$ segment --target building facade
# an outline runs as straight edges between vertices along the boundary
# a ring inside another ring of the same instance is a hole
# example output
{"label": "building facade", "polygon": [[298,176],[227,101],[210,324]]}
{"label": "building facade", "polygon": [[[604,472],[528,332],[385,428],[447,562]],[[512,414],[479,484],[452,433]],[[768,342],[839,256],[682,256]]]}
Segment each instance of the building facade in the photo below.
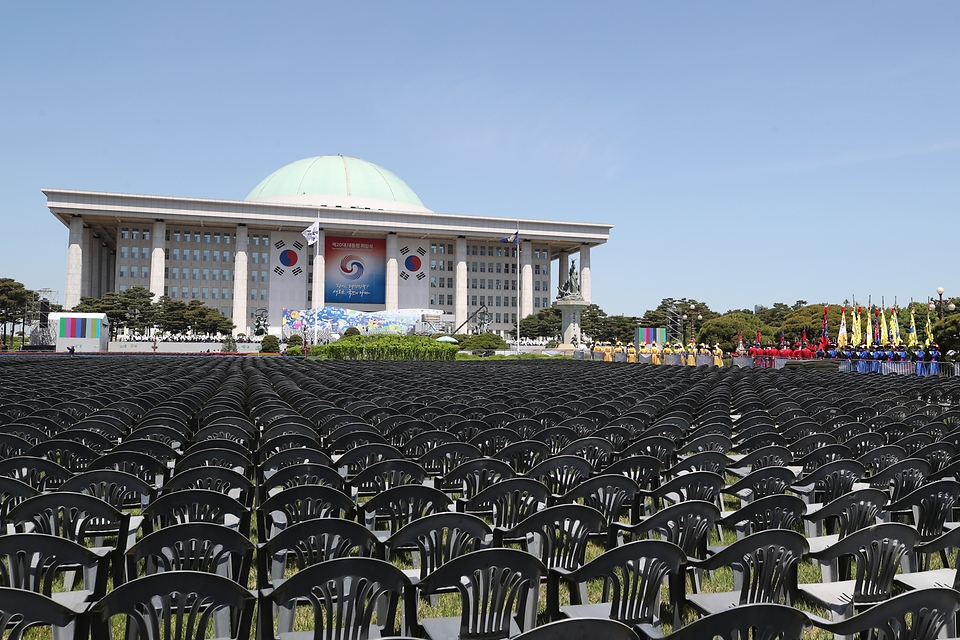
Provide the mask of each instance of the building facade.
{"label": "building facade", "polygon": [[[71,309],[82,298],[142,285],[156,295],[187,301],[196,300],[216,308],[234,321],[237,333],[250,333],[255,315],[266,312],[273,333],[279,330],[283,309],[303,309],[330,305],[365,311],[428,308],[442,310],[456,329],[483,306],[491,316],[490,329],[503,335],[520,319],[553,304],[552,281],[562,285],[568,276],[571,257],[577,258],[582,293],[589,302],[591,293],[590,248],[607,242],[612,225],[589,222],[566,222],[436,213],[426,208],[409,186],[388,170],[360,159],[340,156],[321,156],[291,163],[268,176],[243,200],[220,200],[52,189],[44,189],[49,210],[69,228],[67,272],[64,308]],[[315,223],[319,226],[318,241],[310,247],[301,232]]]}

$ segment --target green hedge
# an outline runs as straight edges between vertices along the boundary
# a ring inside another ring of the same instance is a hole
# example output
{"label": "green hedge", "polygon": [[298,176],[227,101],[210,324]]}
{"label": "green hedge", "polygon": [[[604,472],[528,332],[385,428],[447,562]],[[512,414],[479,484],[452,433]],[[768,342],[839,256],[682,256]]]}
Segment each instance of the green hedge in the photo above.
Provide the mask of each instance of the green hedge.
{"label": "green hedge", "polygon": [[438,342],[430,338],[419,336],[375,335],[373,336],[350,336],[328,345],[315,347],[310,350],[310,356],[318,355],[327,359],[340,360],[455,360],[459,345]]}

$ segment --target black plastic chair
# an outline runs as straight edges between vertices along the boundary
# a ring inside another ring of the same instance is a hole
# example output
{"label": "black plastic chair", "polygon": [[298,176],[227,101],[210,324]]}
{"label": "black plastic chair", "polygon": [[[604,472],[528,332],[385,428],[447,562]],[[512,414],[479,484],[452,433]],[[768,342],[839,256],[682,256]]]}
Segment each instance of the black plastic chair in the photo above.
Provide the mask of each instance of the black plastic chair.
{"label": "black plastic chair", "polygon": [[426,471],[416,463],[406,460],[385,460],[374,464],[357,474],[349,483],[356,495],[376,495],[389,489],[403,485],[418,485],[423,483],[426,478]]}
{"label": "black plastic chair", "polygon": [[[681,502],[699,500],[715,503],[719,501],[720,492],[726,485],[725,478],[715,473],[707,471],[698,471],[681,475],[665,483],[651,491],[641,490],[637,492],[634,510],[635,517],[640,514],[653,513],[661,509],[663,503],[675,504]],[[651,500],[649,511],[647,507],[647,499]]]}
{"label": "black plastic chair", "polygon": [[[547,592],[547,612],[550,618],[556,620],[563,617],[580,618],[591,617],[612,619],[632,627],[639,624],[647,624],[654,628],[660,628],[661,587],[666,580],[669,587],[669,600],[674,611],[673,626],[679,627],[684,596],[683,567],[687,560],[683,550],[671,543],[657,540],[642,540],[623,545],[610,550],[575,570],[550,569]],[[597,603],[583,602],[582,595],[587,581],[602,578],[604,582],[601,601]],[[560,606],[560,583],[568,584],[571,604],[567,606]]]}
{"label": "black plastic chair", "polygon": [[252,481],[236,471],[222,467],[205,466],[184,470],[170,478],[164,485],[162,490],[164,494],[191,489],[202,489],[215,491],[226,494],[235,499],[248,508],[252,507],[256,491]]}
{"label": "black plastic chair", "polygon": [[389,538],[384,544],[386,559],[391,559],[398,552],[409,551],[415,569],[404,572],[414,584],[453,558],[488,547],[492,543],[493,532],[489,525],[479,518],[465,513],[436,513],[422,517],[407,524]]}
{"label": "black plastic chair", "polygon": [[448,493],[459,493],[464,499],[470,499],[483,490],[495,484],[514,477],[514,471],[506,462],[493,458],[479,458],[463,462],[437,481],[438,486]]}
{"label": "black plastic chair", "polygon": [[287,488],[273,495],[261,503],[256,511],[258,533],[264,539],[271,538],[288,526],[307,520],[318,518],[337,518],[356,519],[356,505],[350,497],[330,487],[319,485],[303,485]]}
{"label": "black plastic chair", "polygon": [[792,605],[796,596],[798,565],[808,551],[808,545],[803,536],[791,530],[779,529],[769,529],[741,539],[713,555],[701,560],[690,560],[690,565],[696,569],[714,571],[724,567],[731,567],[734,577],[734,589],[727,592],[695,593],[686,595],[686,602],[704,616],[730,608],[755,603],[770,603]]}
{"label": "black plastic chair", "polygon": [[249,537],[251,516],[250,510],[236,500],[225,494],[215,491],[203,489],[188,489],[163,495],[154,500],[142,513],[144,518],[144,530],[148,533],[163,527],[190,522],[208,522],[222,525],[237,529],[241,534]]}
{"label": "black plastic chair", "polygon": [[385,555],[380,542],[372,532],[362,525],[352,521],[338,518],[322,518],[300,522],[288,527],[257,546],[258,583],[261,588],[273,588],[282,583],[288,570],[301,571],[311,565],[341,557],[364,557],[384,559]]}
{"label": "black plastic chair", "polygon": [[94,470],[76,474],[61,485],[58,491],[81,493],[99,498],[110,504],[119,510],[141,510],[156,497],[156,488],[140,478],[126,472],[111,470]]}
{"label": "black plastic chair", "polygon": [[54,491],[70,477],[74,474],[57,463],[44,458],[29,456],[17,456],[0,461],[0,475],[18,480],[40,491]]}
{"label": "black plastic chair", "polygon": [[[431,640],[502,640],[534,627],[540,580],[547,570],[538,559],[526,552],[514,549],[486,549],[456,557],[404,592],[404,618],[410,629],[405,630],[406,635],[420,635]],[[461,601],[461,616],[453,618],[425,618],[418,621],[417,608],[420,598],[452,590],[459,592]],[[419,632],[415,634],[412,625],[419,621]]]}
{"label": "black plastic chair", "polygon": [[864,476],[865,470],[862,464],[853,460],[846,459],[834,461],[821,466],[809,473],[800,477],[792,487],[792,491],[802,497],[807,504],[816,503],[828,503],[851,491],[854,484]]}
{"label": "black plastic chair", "polygon": [[597,618],[568,618],[543,625],[514,637],[514,640],[593,640],[600,638],[607,640],[639,640],[637,634],[628,626],[614,620]]}
{"label": "black plastic chair", "polygon": [[920,535],[923,542],[927,542],[943,534],[944,524],[947,520],[952,520],[953,510],[960,495],[960,482],[953,480],[939,480],[922,486],[900,499],[887,505],[887,510],[892,513],[903,511],[907,513]]}
{"label": "black plastic chair", "polygon": [[597,535],[606,527],[606,520],[602,513],[593,508],[578,504],[563,504],[535,512],[511,529],[494,528],[494,546],[503,546],[504,541],[520,542],[521,546],[538,558],[548,569],[557,567],[569,570],[576,569],[584,563],[589,535]]}
{"label": "black plastic chair", "polygon": [[52,628],[52,639],[57,640],[84,640],[88,637],[85,615],[77,612],[39,593],[10,587],[0,587],[0,631],[6,640],[22,640],[26,637],[37,637],[38,628],[48,626]]}
{"label": "black plastic chair", "polygon": [[123,472],[137,477],[156,488],[163,486],[168,478],[170,471],[167,465],[166,461],[141,452],[133,451],[118,451],[114,450],[95,459],[87,466],[87,470],[109,470]]}
{"label": "black plastic chair", "polygon": [[248,582],[254,547],[248,538],[238,532],[221,525],[203,522],[194,522],[161,528],[144,537],[129,549],[125,555],[126,569],[125,581],[164,571],[197,571],[220,574],[245,587]]}
{"label": "black plastic chair", "polygon": [[718,520],[717,524],[722,527],[732,528],[736,530],[738,539],[763,531],[774,529],[792,529],[801,522],[806,511],[806,504],[798,497],[786,494],[779,494],[765,497],[743,505],[740,509],[725,516]]}
{"label": "black plastic chair", "polygon": [[764,603],[746,605],[712,614],[674,631],[666,636],[662,636],[654,630],[642,625],[637,629],[642,638],[664,638],[668,640],[703,640],[707,638],[718,640],[742,640],[748,638],[786,640],[801,640],[804,631],[811,626],[810,620],[804,612],[784,605]]}
{"label": "black plastic chair", "polygon": [[[417,484],[406,484],[397,486],[382,492],[365,502],[360,504],[358,508],[360,520],[383,541],[411,522],[429,514],[448,511],[453,502],[451,498],[439,490]],[[386,530],[378,529],[380,523],[386,523]]]}
{"label": "black plastic chair", "polygon": [[[128,640],[171,637],[180,638],[203,638],[213,625],[217,637],[239,640],[249,640],[256,598],[253,593],[228,578],[210,573],[187,571],[169,571],[146,576],[118,586],[98,602],[91,611],[91,640],[110,640],[112,617],[125,616]],[[214,624],[224,618],[228,618],[229,625]]]}
{"label": "black plastic chair", "polygon": [[761,468],[745,475],[738,481],[722,489],[721,493],[734,496],[740,499],[742,505],[757,499],[773,495],[784,494],[796,480],[794,473],[788,468],[779,466]]}
{"label": "black plastic chair", "polygon": [[639,489],[638,484],[626,476],[615,474],[604,474],[586,480],[556,500],[558,504],[573,503],[580,503],[598,510],[605,516],[604,534],[612,522],[618,522],[625,507],[629,510],[633,506],[635,496]]}
{"label": "black plastic chair", "polygon": [[495,527],[512,528],[536,511],[547,506],[551,497],[549,489],[541,482],[528,478],[513,478],[495,484],[468,500],[461,499],[456,501],[457,511],[483,516],[490,516]]}
{"label": "black plastic chair", "polygon": [[907,592],[841,621],[829,622],[813,618],[814,625],[838,636],[853,636],[858,633],[860,637],[888,640],[937,640],[944,628],[948,628],[947,635],[952,638],[956,630],[955,615],[960,606],[960,593],[951,588],[930,588]]}
{"label": "black plastic chair", "polygon": [[309,485],[326,485],[345,493],[347,492],[347,485],[336,469],[322,465],[310,463],[287,466],[278,471],[268,479],[262,481],[258,488],[260,493],[260,500],[266,500],[272,493],[292,486]]}
{"label": "black plastic chair", "polygon": [[26,499],[40,494],[40,491],[19,480],[13,478],[0,476],[0,527],[6,521],[7,515],[11,509]]}
{"label": "black plastic chair", "polygon": [[618,474],[626,476],[635,482],[640,490],[652,490],[660,485],[662,464],[658,458],[639,454],[620,459],[604,469],[606,474]]}
{"label": "black plastic chair", "polygon": [[[370,637],[371,631],[381,636],[393,634],[396,621],[397,605],[410,582],[398,568],[384,561],[370,558],[337,558],[309,566],[294,574],[274,589],[262,589],[260,593],[258,638],[278,640],[295,631],[295,611],[299,603],[312,609],[313,629],[309,636],[326,638],[330,640],[348,640]],[[376,613],[376,630],[371,628]]]}
{"label": "black plastic chair", "polygon": [[571,490],[581,482],[592,475],[593,469],[589,462],[582,458],[569,455],[557,455],[539,464],[528,472],[527,477],[540,481],[546,486],[554,496],[558,497]]}

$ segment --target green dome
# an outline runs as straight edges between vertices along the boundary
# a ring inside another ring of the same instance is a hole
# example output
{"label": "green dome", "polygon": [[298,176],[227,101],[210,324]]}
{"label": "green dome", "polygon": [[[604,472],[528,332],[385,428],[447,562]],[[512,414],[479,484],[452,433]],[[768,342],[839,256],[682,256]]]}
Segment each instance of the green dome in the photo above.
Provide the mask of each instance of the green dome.
{"label": "green dome", "polygon": [[269,175],[248,194],[246,200],[285,202],[298,202],[329,206],[344,205],[358,208],[425,209],[420,199],[407,184],[391,171],[362,159],[337,155],[306,158],[296,161],[281,168]]}

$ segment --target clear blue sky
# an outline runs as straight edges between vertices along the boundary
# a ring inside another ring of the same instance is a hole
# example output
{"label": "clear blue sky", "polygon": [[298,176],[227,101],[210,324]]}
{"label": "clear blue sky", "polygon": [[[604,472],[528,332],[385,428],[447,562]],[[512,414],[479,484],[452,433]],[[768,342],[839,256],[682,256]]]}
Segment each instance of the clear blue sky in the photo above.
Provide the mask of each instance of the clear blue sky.
{"label": "clear blue sky", "polygon": [[241,199],[268,173],[300,157],[336,153],[361,157],[396,171],[433,211],[612,223],[611,241],[593,252],[594,300],[610,313],[641,314],[667,296],[699,298],[718,311],[780,301],[840,302],[849,297],[922,298],[941,286],[960,296],[960,215],[960,4],[953,2],[526,2],[369,2],[357,3],[275,2],[0,3],[0,275],[64,292],[67,233],[46,209],[41,187]]}

